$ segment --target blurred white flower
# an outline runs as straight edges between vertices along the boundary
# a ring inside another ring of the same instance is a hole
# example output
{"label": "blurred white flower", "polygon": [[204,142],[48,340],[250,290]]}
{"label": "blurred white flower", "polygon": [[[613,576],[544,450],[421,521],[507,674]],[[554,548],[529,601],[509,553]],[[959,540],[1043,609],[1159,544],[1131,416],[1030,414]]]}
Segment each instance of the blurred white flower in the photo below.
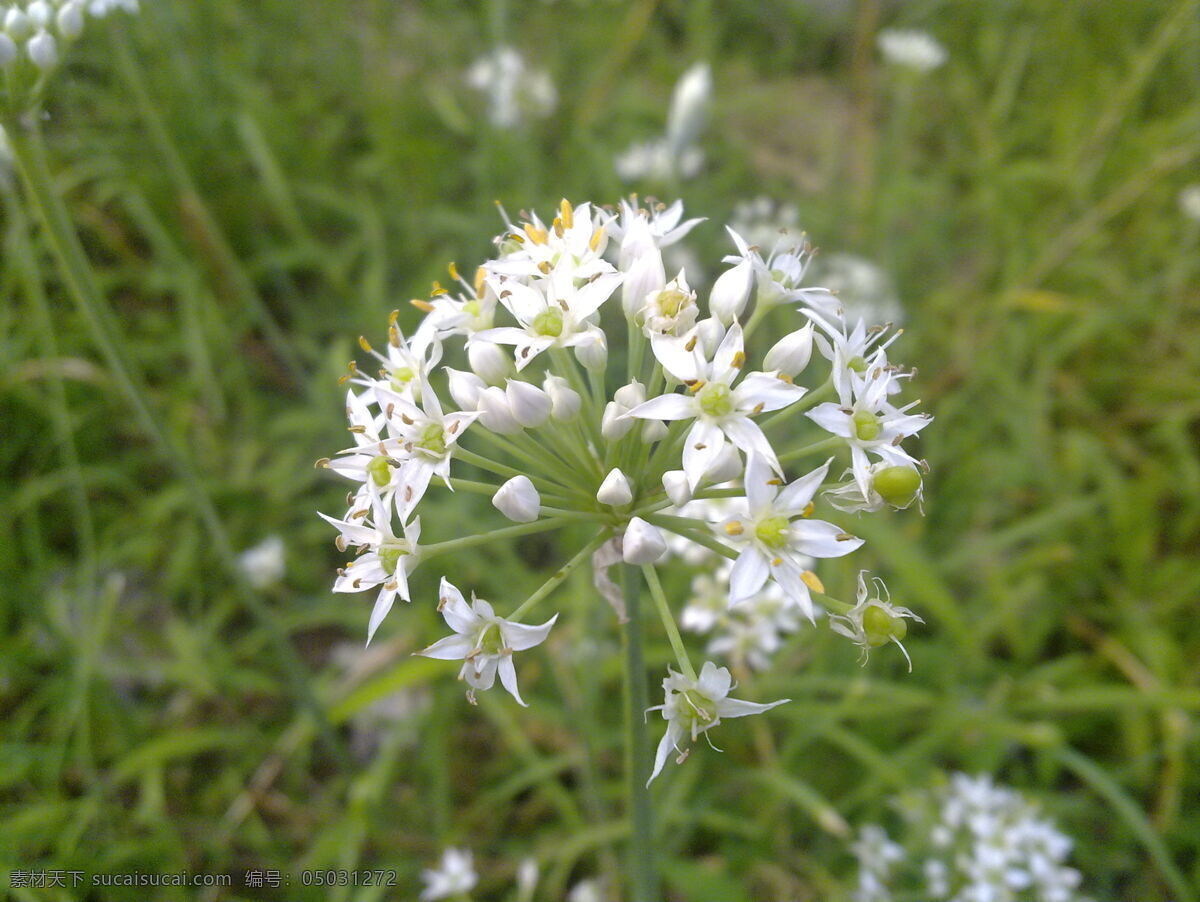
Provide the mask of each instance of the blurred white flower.
{"label": "blurred white flower", "polygon": [[781,204],[766,196],[760,196],[750,200],[742,201],[735,206],[731,220],[730,227],[745,239],[748,244],[764,249],[770,249],[786,234],[799,235],[800,231],[798,209],[793,204]]}
{"label": "blurred white flower", "polygon": [[498,128],[512,129],[533,118],[543,118],[551,114],[557,105],[558,93],[551,76],[543,70],[530,68],[523,57],[512,47],[502,46],[475,61],[467,73],[467,81],[472,87],[486,95],[488,100],[487,113],[490,122]]}
{"label": "blurred white flower", "polygon": [[248,582],[256,589],[264,589],[281,582],[286,572],[285,547],[282,538],[277,535],[271,535],[255,546],[242,553],[237,561]]}
{"label": "blurred white flower", "polygon": [[886,271],[865,258],[847,253],[835,253],[816,257],[813,265],[814,279],[835,294],[847,320],[852,323],[860,319],[868,325],[888,323],[901,324],[904,319],[904,311],[892,280]]}
{"label": "blurred white flower", "polygon": [[440,900],[467,893],[475,886],[478,879],[473,867],[473,860],[471,851],[452,848],[447,848],[444,853],[439,868],[423,870],[422,877],[425,887],[420,896],[420,900]]}
{"label": "blurred white flower", "polygon": [[666,131],[662,137],[634,144],[615,159],[614,163],[618,176],[625,181],[638,181],[667,182],[690,179],[698,174],[704,163],[704,153],[696,143],[706,124],[712,91],[711,70],[707,63],[697,63],[687,70],[676,84],[668,113]]}
{"label": "blurred white flower", "polygon": [[1181,190],[1178,199],[1180,208],[1185,216],[1195,221],[1200,222],[1200,184],[1192,184]]}
{"label": "blurred white flower", "polygon": [[890,63],[920,72],[932,71],[945,63],[949,55],[944,47],[929,33],[913,29],[885,29],[878,34],[877,41],[884,58]]}

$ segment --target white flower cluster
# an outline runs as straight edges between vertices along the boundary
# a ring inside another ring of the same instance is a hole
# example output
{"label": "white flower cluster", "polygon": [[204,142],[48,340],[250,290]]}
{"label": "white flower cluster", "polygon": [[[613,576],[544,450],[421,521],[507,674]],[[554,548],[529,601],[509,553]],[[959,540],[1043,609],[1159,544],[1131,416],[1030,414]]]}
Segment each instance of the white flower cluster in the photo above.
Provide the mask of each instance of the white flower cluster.
{"label": "white flower cluster", "polygon": [[954,773],[947,785],[900,804],[906,823],[905,844],[895,843],[878,825],[865,826],[852,848],[860,867],[855,902],[890,902],[895,898],[909,898],[916,892],[923,898],[953,902],[1086,902],[1076,894],[1082,879],[1079,871],[1065,864],[1073,844],[1035,806],[1014,790],[996,785],[988,774],[975,777]]}
{"label": "white flower cluster", "polygon": [[138,0],[8,0],[0,4],[0,70],[19,69],[23,61],[28,61],[36,72],[46,72],[56,67],[60,58],[60,42],[72,42],[82,34],[87,16],[102,17],[115,10],[138,11]]}
{"label": "white flower cluster", "polygon": [[634,144],[616,158],[614,165],[619,177],[628,182],[647,180],[653,182],[666,183],[693,178],[698,174],[704,163],[704,155],[697,142],[706,124],[712,91],[711,70],[707,63],[697,63],[687,70],[675,86],[670,104],[665,135],[651,140]]}
{"label": "white flower cluster", "polygon": [[475,61],[467,72],[467,83],[487,97],[487,117],[495,127],[505,129],[515,129],[528,119],[543,118],[550,115],[557,105],[558,93],[553,81],[547,72],[529,67],[522,55],[512,47],[502,46]]}
{"label": "white flower cluster", "polygon": [[[806,245],[779,245],[766,256],[730,229],[734,250],[703,304],[684,271],[667,273],[662,249],[680,241],[700,220],[684,220],[682,206],[622,204],[616,211],[563,202],[550,223],[528,214],[496,238],[497,255],[465,280],[451,264],[454,292],[435,284],[431,299],[412,302],[427,315],[409,339],[392,313],[385,353],[360,343],[381,365],[375,375],[351,366],[346,408],[354,445],[320,463],[357,484],[345,516],[324,518],[338,530],[337,547],[356,550],[335,581],[335,592],[377,591],[368,642],[398,597],[410,601],[408,575],[419,565],[441,554],[575,525],[591,526],[595,534],[546,583],[505,616],[442,578],[438,607],[452,633],[422,653],[463,662],[460,675],[474,693],[500,683],[521,703],[513,657],[545,640],[557,615],[534,627],[522,618],[589,559],[601,594],[621,610],[623,597],[605,571],[615,563],[641,567],[680,666],[664,681],[666,730],[655,773],[683,740],[693,741],[721,720],[771,707],[728,699],[730,672],[707,662],[697,675],[689,660],[655,567],[667,552],[669,534],[734,562],[723,575],[727,607],[771,607],[770,626],[737,652],[757,667],[799,615],[815,618],[814,592],[838,631],[865,649],[903,639],[911,613],[860,589],[857,605],[829,597],[811,569],[811,559],[844,557],[863,541],[814,511],[822,503],[829,513],[907,507],[922,494],[920,465],[901,444],[929,421],[892,401],[908,375],[888,360],[889,329],[846,320],[835,296],[801,284],[810,254]],[[485,494],[514,525],[423,544],[418,508],[431,485]],[[777,309],[800,320],[766,349],[758,369],[749,367],[748,342]],[[810,389],[797,382],[819,358],[829,371]],[[789,480],[788,466],[809,456],[817,466]],[[622,335],[620,367],[609,361],[610,335]],[[846,465],[844,477],[828,479],[839,454]],[[691,504],[717,500],[721,506],[697,511]]]}
{"label": "white flower cluster", "polygon": [[933,36],[923,31],[912,29],[885,29],[878,34],[877,41],[880,50],[886,61],[895,65],[921,73],[932,71],[945,63],[948,57],[947,51]]}

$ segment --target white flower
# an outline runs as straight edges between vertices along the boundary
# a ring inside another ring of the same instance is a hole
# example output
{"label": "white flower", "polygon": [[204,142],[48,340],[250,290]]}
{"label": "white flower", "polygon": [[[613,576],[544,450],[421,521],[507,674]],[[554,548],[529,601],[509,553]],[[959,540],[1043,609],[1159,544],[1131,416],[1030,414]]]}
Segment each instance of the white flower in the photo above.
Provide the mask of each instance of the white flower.
{"label": "white flower", "polygon": [[880,32],[877,39],[880,50],[888,62],[920,72],[932,71],[944,64],[948,57],[946,50],[932,35],[922,31],[910,29],[886,29]]}
{"label": "white flower", "polygon": [[618,242],[621,249],[618,267],[621,271],[628,271],[641,246],[638,241],[627,242],[626,237],[639,221],[646,222],[649,237],[660,251],[675,245],[705,219],[699,218],[683,220],[683,203],[678,200],[668,206],[660,203],[649,209],[642,208],[635,197],[629,200],[621,199],[619,207],[619,213],[606,221],[605,226],[608,233]]}
{"label": "white flower", "polygon": [[544,390],[533,384],[510,378],[507,383],[506,394],[513,417],[524,428],[536,428],[545,423],[551,415],[552,401]]}
{"label": "white flower", "polygon": [[836,253],[819,256],[814,267],[814,278],[836,295],[844,316],[850,323],[862,319],[868,324],[903,323],[904,311],[892,280],[886,271],[870,261],[852,254]]}
{"label": "white flower", "polygon": [[1178,198],[1180,208],[1184,215],[1195,221],[1200,222],[1200,184],[1193,184],[1187,186],[1180,191]]}
{"label": "white flower", "polygon": [[515,346],[514,356],[518,371],[522,370],[543,351],[551,347],[573,347],[586,342],[592,333],[599,331],[589,320],[620,284],[622,275],[607,272],[577,289],[565,289],[556,279],[545,279],[532,286],[513,280],[493,283],[500,301],[520,323],[520,327],[499,327],[474,334],[471,342],[484,341]]}
{"label": "white flower", "polygon": [[[0,68],[4,68],[10,65],[19,56],[19,49],[14,41],[7,33],[0,31]],[[6,152],[5,157],[9,156]]]}
{"label": "white flower", "polygon": [[539,626],[528,626],[497,617],[489,602],[473,597],[469,606],[460,591],[443,576],[439,594],[439,610],[455,634],[438,641],[417,654],[443,660],[464,659],[459,676],[473,689],[491,689],[498,673],[503,686],[521,706],[526,704],[519,694],[512,657],[514,652],[526,650],[544,642],[558,615]]}
{"label": "white flower", "polygon": [[570,422],[578,418],[582,405],[582,399],[578,392],[571,388],[567,380],[559,376],[548,375],[543,382],[543,387],[551,401],[551,416],[556,420],[564,422]]}
{"label": "white flower", "polygon": [[857,604],[844,615],[829,615],[830,628],[853,641],[861,650],[861,660],[865,664],[870,650],[893,642],[899,646],[908,661],[910,673],[912,668],[911,660],[901,640],[907,635],[906,618],[923,624],[922,619],[907,608],[892,605],[886,587],[877,577],[872,580],[878,594],[870,598],[864,572],[860,571],[858,578]]}
{"label": "white flower", "polygon": [[743,547],[730,575],[730,604],[745,600],[761,590],[768,578],[773,579],[812,621],[815,617],[809,586],[805,580],[807,557],[826,558],[841,557],[859,548],[864,541],[825,521],[808,519],[812,498],[825,479],[829,462],[783,487],[760,456],[751,453],[748,461],[745,480],[746,494],[743,513],[724,520],[720,525],[719,533]]}
{"label": "white flower", "polygon": [[501,46],[488,55],[477,60],[467,72],[468,83],[474,88],[488,95],[487,115],[492,124],[499,128],[510,129],[518,127],[527,118],[542,118],[552,113],[557,103],[557,89],[546,71],[529,68],[522,56],[513,47]]}
{"label": "white flower", "polygon": [[717,278],[712,288],[709,300],[709,311],[723,325],[728,326],[742,314],[750,297],[750,292],[755,282],[754,264],[748,260],[743,260]]}
{"label": "white flower", "polygon": [[722,718],[740,717],[763,712],[789,701],[785,699],[763,704],[729,698],[728,694],[733,686],[729,670],[710,661],[704,664],[696,680],[690,680],[682,674],[671,671],[663,683],[665,703],[647,710],[661,710],[663,718],[667,721],[667,729],[657,749],[653,771],[647,783],[651,782],[660,773],[672,751],[676,751],[681,757],[688,753],[679,747],[681,740],[691,745],[703,733],[718,725]]}
{"label": "white flower", "polygon": [[869,499],[873,474],[867,452],[875,454],[891,465],[910,466],[917,462],[899,446],[903,439],[920,431],[931,421],[927,415],[908,413],[917,402],[898,409],[886,400],[892,377],[876,356],[867,366],[866,377],[852,381],[848,395],[841,403],[826,402],[805,414],[825,430],[846,440],[851,452],[852,469],[862,495]]}
{"label": "white flower", "polygon": [[479,393],[476,403],[476,408],[479,414],[478,421],[483,427],[494,433],[502,435],[516,434],[523,431],[523,427],[514,417],[509,399],[504,389],[497,386],[490,386]]}
{"label": "white flower", "polygon": [[493,505],[509,519],[518,522],[531,522],[538,519],[540,512],[540,495],[529,478],[523,474],[504,482],[492,498]]}
{"label": "white flower", "polygon": [[418,541],[421,529],[419,516],[403,526],[403,538],[392,533],[390,514],[376,497],[373,502],[371,526],[365,522],[365,512],[353,511],[347,519],[339,520],[320,513],[321,517],[338,529],[337,547],[344,552],[349,545],[367,549],[339,571],[332,591],[342,593],[365,591],[377,585],[381,587],[371,614],[368,630],[368,645],[398,595],[406,601],[410,601],[407,576],[419,561]]}
{"label": "white flower", "polygon": [[42,30],[29,39],[27,46],[27,52],[31,61],[41,70],[46,71],[57,65],[59,58],[56,40],[48,31]]}
{"label": "white flower", "polygon": [[505,351],[489,341],[468,342],[466,349],[471,371],[489,385],[501,385],[513,371],[513,362]]}
{"label": "white flower", "polygon": [[421,877],[426,886],[420,895],[420,900],[438,900],[466,894],[476,885],[477,877],[473,867],[473,859],[470,851],[453,848],[446,848],[439,867],[435,869],[425,869]]}
{"label": "white flower", "polygon": [[766,371],[781,373],[793,379],[807,367],[811,358],[813,342],[813,326],[811,322],[805,326],[784,336],[765,355],[763,364]]}
{"label": "white flower", "polygon": [[399,516],[405,520],[424,495],[433,476],[438,475],[450,487],[450,464],[454,446],[468,427],[480,415],[477,411],[445,413],[434,391],[426,384],[422,390],[419,407],[400,395],[381,388],[375,389],[390,428],[394,431],[402,453],[401,464],[395,476],[396,487],[393,496]]}
{"label": "white flower", "polygon": [[[874,512],[889,506],[898,509],[906,509],[915,502],[920,506],[923,498],[923,483],[918,467],[906,463],[894,464],[883,460],[868,466],[868,490],[865,494],[858,481],[854,478],[825,490],[824,494],[829,503],[837,509],[848,512]],[[853,476],[853,471],[848,471],[848,475]]]}
{"label": "white flower", "polygon": [[652,564],[658,561],[667,551],[667,544],[661,530],[639,517],[633,517],[627,526],[622,541],[622,553],[626,563],[635,565]]}
{"label": "white flower", "polygon": [[711,70],[707,62],[693,64],[681,77],[674,87],[667,120],[666,139],[673,155],[678,158],[685,154],[699,137],[705,127],[712,93],[712,81]]}
{"label": "white flower", "polygon": [[649,337],[668,335],[678,337],[687,334],[697,322],[699,308],[696,302],[696,292],[691,289],[682,270],[671,281],[644,296],[642,305],[635,314],[635,320],[642,325],[644,333]]}
{"label": "white flower", "polygon": [[277,535],[271,535],[258,544],[242,553],[238,559],[239,566],[248,581],[255,589],[264,589],[276,584],[282,580],[286,572],[285,547],[283,540]]}
{"label": "white flower", "polygon": [[691,386],[689,394],[672,393],[653,398],[629,411],[628,416],[647,419],[666,420],[696,419],[686,436],[682,457],[683,468],[693,491],[719,457],[727,438],[738,448],[761,455],[777,473],[782,468],[762,429],[750,419],[759,413],[775,411],[799,400],[806,393],[804,389],[762,372],[750,373],[734,388],[745,362],[742,328],[735,323],[728,331],[710,363],[696,352],[688,354],[684,344],[677,349],[656,348],[664,367]]}

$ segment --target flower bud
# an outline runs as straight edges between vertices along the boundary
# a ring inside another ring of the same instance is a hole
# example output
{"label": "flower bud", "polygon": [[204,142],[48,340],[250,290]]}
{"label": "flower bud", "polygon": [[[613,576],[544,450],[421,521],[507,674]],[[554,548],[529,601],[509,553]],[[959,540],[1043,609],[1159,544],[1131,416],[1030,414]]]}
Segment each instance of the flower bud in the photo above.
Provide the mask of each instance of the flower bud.
{"label": "flower bud", "polygon": [[690,67],[679,80],[675,86],[668,114],[666,137],[673,154],[679,156],[696,141],[706,124],[708,107],[712,92],[712,80],[709,64],[701,62]]}
{"label": "flower bud", "polygon": [[606,337],[602,331],[596,330],[591,333],[589,338],[575,346],[575,355],[580,364],[590,370],[604,370],[607,364],[608,354]]}
{"label": "flower bud", "polygon": [[551,399],[542,389],[530,383],[511,379],[507,383],[506,394],[513,417],[518,423],[527,428],[535,428],[543,425],[550,416],[552,404]]}
{"label": "flower bud", "polygon": [[901,509],[910,506],[920,493],[922,482],[920,474],[914,467],[901,465],[884,468],[875,473],[873,479],[873,488],[888,504]]}
{"label": "flower bud", "polygon": [[713,464],[703,475],[703,481],[713,485],[718,485],[741,477],[745,470],[740,454],[736,446],[727,441]]}
{"label": "flower bud", "polygon": [[644,442],[651,443],[656,442],[666,438],[669,433],[669,429],[663,421],[653,420],[645,420],[642,429],[642,437]]}
{"label": "flower bud", "polygon": [[84,16],[82,3],[71,1],[60,8],[57,17],[57,27],[60,34],[67,40],[75,40],[81,35],[84,27]]}
{"label": "flower bud", "polygon": [[638,381],[633,381],[616,390],[613,397],[616,403],[628,411],[646,401],[644,385]]}
{"label": "flower bud", "polygon": [[477,402],[477,408],[481,414],[477,421],[487,429],[498,434],[515,434],[522,430],[520,423],[514,417],[505,391],[496,386],[489,386],[480,393]]}
{"label": "flower bud", "polygon": [[512,363],[505,351],[499,346],[490,342],[478,341],[467,344],[468,361],[472,371],[490,385],[501,385],[512,370]]}
{"label": "flower bud", "polygon": [[480,393],[487,387],[485,382],[474,373],[461,371],[447,367],[449,394],[461,410],[468,411],[477,409]]}
{"label": "flower bud", "polygon": [[627,479],[620,469],[614,467],[603,481],[597,493],[597,500],[606,505],[616,507],[629,504],[633,500],[632,490]]}
{"label": "flower bud", "polygon": [[623,558],[626,563],[635,565],[652,564],[658,561],[667,550],[666,540],[659,529],[639,517],[635,517],[629,521],[622,542],[622,550]]}
{"label": "flower bud", "polygon": [[893,615],[885,606],[872,604],[866,608],[862,616],[862,627],[867,643],[874,648],[880,647],[889,643],[894,639],[898,641],[903,640],[907,634],[907,625],[903,617]]}
{"label": "flower bud", "polygon": [[776,371],[793,378],[806,368],[811,358],[813,339],[813,325],[810,323],[801,329],[792,332],[780,339],[765,355],[763,366],[766,371]]}
{"label": "flower bud", "polygon": [[44,71],[52,69],[58,63],[58,56],[57,43],[54,37],[45,31],[40,31],[27,42],[27,50],[29,57],[36,67]]}
{"label": "flower bud", "polygon": [[681,507],[689,502],[692,496],[686,473],[680,469],[664,472],[662,479],[664,489],[668,497],[676,507]]}
{"label": "flower bud", "polygon": [[748,301],[751,289],[754,284],[754,275],[752,263],[748,260],[744,260],[720,276],[714,284],[710,295],[709,304],[710,313],[726,327],[742,314]]}
{"label": "flower bud", "polygon": [[637,420],[626,416],[627,409],[615,401],[610,401],[606,406],[602,416],[601,433],[604,438],[610,441],[615,441],[621,439],[637,424]]}
{"label": "flower bud", "polygon": [[39,29],[44,29],[49,26],[53,18],[53,10],[50,4],[44,0],[35,0],[35,2],[29,4],[27,8],[27,14],[34,25]]}
{"label": "flower bud", "polygon": [[720,321],[713,316],[696,323],[696,336],[698,344],[707,359],[711,359],[724,338],[726,329]]}
{"label": "flower bud", "polygon": [[540,512],[540,496],[530,479],[521,474],[506,481],[493,496],[492,503],[507,518],[516,522],[531,522],[539,518]]}
{"label": "flower bud", "polygon": [[0,68],[9,66],[18,57],[18,49],[14,41],[5,33],[0,30]]}
{"label": "flower bud", "polygon": [[543,383],[543,387],[552,402],[551,415],[556,420],[569,422],[575,419],[580,412],[582,400],[578,392],[571,388],[567,380],[559,376],[548,375]]}
{"label": "flower bud", "polygon": [[4,28],[8,35],[16,42],[24,41],[32,35],[35,29],[33,21],[24,11],[16,7],[11,7],[4,18]]}
{"label": "flower bud", "polygon": [[661,291],[666,283],[665,270],[659,249],[651,242],[649,248],[642,251],[633,261],[626,273],[622,286],[622,306],[627,319],[633,319],[645,308],[648,296]]}

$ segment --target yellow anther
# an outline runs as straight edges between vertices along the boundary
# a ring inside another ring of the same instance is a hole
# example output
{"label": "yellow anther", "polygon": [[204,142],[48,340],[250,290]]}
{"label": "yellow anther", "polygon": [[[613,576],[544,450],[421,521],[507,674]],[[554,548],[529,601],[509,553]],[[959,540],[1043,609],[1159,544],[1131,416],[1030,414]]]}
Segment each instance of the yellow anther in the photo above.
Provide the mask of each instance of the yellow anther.
{"label": "yellow anther", "polygon": [[552,224],[553,231],[558,238],[562,238],[564,235],[564,227],[562,221],[559,217],[555,217]]}
{"label": "yellow anther", "polygon": [[477,268],[474,279],[474,288],[477,295],[482,293],[486,276],[486,270],[481,266]]}
{"label": "yellow anther", "polygon": [[361,348],[366,352],[371,353],[373,350],[371,346],[364,336],[360,336],[358,340]]}
{"label": "yellow anther", "polygon": [[725,530],[728,536],[740,536],[745,532],[743,524],[739,521],[734,520],[725,524]]}
{"label": "yellow anther", "polygon": [[400,333],[397,327],[391,324],[388,329],[389,341],[390,345],[397,348],[401,346]]}
{"label": "yellow anther", "polygon": [[536,227],[531,224],[527,223],[524,226],[525,233],[534,244],[542,245],[547,243],[548,234],[545,229]]}
{"label": "yellow anther", "polygon": [[812,590],[825,595],[825,588],[822,582],[816,574],[809,570],[804,570],[800,576],[803,582]]}
{"label": "yellow anther", "polygon": [[735,368],[740,369],[745,365],[746,357],[744,351],[737,351],[735,354],[730,364]]}
{"label": "yellow anther", "polygon": [[589,246],[592,251],[597,251],[604,237],[605,229],[602,225],[595,230],[589,242]]}
{"label": "yellow anther", "polygon": [[560,217],[563,224],[568,229],[573,227],[573,207],[565,197],[560,203]]}
{"label": "yellow anther", "polygon": [[686,383],[688,390],[693,394],[699,392],[707,383],[703,380],[694,380]]}
{"label": "yellow anther", "polygon": [[548,261],[541,261],[538,265],[538,269],[544,274],[549,274],[552,269]]}
{"label": "yellow anther", "polygon": [[399,315],[399,309],[395,309],[389,313],[388,322],[390,326],[394,326],[397,324]]}
{"label": "yellow anther", "polygon": [[453,280],[458,281],[460,278],[455,262],[450,262],[448,265],[448,272],[450,276]]}
{"label": "yellow anther", "polygon": [[443,295],[448,294],[447,290],[439,283],[441,282],[435,280],[432,284],[431,291],[431,296],[436,297]]}
{"label": "yellow anther", "polygon": [[428,301],[420,299],[412,299],[410,302],[411,305],[427,313],[431,313],[435,310],[434,306]]}
{"label": "yellow anther", "polygon": [[810,501],[805,507],[801,513],[801,516],[806,518],[811,516],[814,511],[814,503]]}
{"label": "yellow anther", "polygon": [[783,560],[781,557],[776,557],[771,561],[771,565],[777,567],[783,564]]}

